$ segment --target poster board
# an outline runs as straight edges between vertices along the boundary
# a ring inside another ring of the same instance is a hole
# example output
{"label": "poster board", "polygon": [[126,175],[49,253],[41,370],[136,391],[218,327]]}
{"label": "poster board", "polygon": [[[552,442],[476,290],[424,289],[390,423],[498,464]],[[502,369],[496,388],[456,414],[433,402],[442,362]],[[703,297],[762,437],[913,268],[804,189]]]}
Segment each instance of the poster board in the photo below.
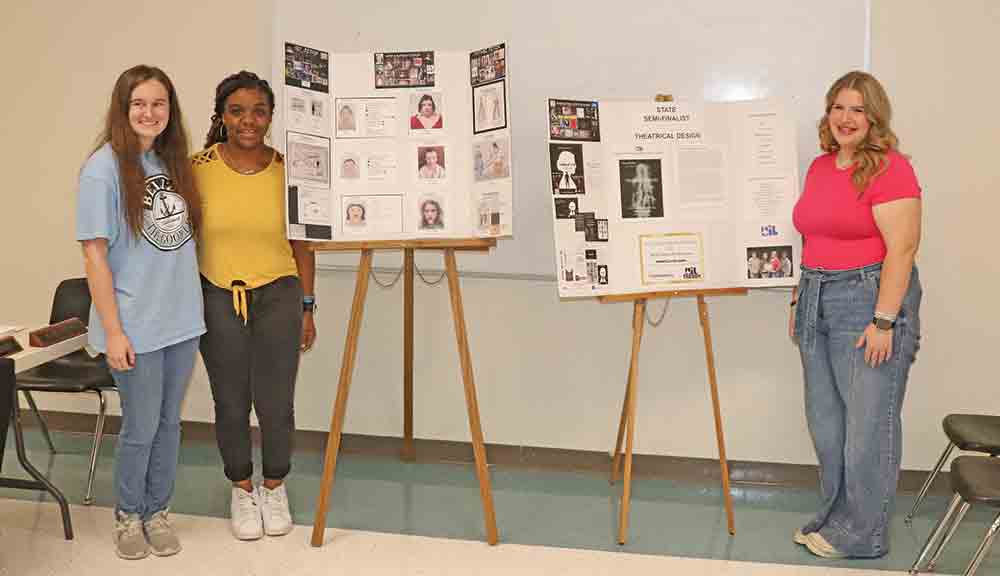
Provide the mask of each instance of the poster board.
{"label": "poster board", "polygon": [[795,286],[800,254],[800,239],[792,224],[792,211],[799,191],[798,158],[795,137],[796,121],[787,107],[777,99],[722,103],[694,101],[656,102],[649,100],[593,100],[549,98],[546,103],[550,171],[546,183],[549,189],[555,244],[557,282],[561,298],[693,289]]}
{"label": "poster board", "polygon": [[434,51],[332,53],[291,42],[284,42],[284,97],[282,101],[285,124],[287,231],[290,239],[321,241],[377,241],[509,237],[513,235],[513,169],[506,47],[504,43],[469,51]]}

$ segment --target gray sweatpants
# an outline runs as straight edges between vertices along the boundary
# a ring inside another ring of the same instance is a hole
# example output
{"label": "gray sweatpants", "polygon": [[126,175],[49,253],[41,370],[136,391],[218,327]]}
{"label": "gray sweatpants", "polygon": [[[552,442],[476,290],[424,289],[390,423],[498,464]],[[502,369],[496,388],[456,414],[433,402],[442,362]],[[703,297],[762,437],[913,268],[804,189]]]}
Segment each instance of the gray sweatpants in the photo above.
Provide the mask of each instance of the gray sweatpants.
{"label": "gray sweatpants", "polygon": [[303,311],[301,282],[296,276],[286,276],[247,292],[248,304],[248,320],[238,317],[233,309],[233,292],[219,288],[202,278],[207,332],[201,337],[200,348],[209,378],[214,400],[216,435],[227,478],[234,482],[250,479],[253,471],[249,416],[252,405],[258,418],[262,437],[263,477],[267,479],[283,479],[290,471],[294,420],[294,389],[299,360]]}

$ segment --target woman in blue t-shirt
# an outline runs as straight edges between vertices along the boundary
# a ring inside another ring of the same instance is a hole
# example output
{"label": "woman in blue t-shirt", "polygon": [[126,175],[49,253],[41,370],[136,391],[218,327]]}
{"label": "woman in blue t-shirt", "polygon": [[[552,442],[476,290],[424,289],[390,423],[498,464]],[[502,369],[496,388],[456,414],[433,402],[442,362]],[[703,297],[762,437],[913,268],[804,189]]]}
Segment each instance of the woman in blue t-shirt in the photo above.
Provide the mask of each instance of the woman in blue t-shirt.
{"label": "woman in blue t-shirt", "polygon": [[162,69],[138,65],[123,72],[115,84],[100,143],[80,172],[76,238],[82,243],[87,278],[93,301],[89,331],[89,347],[104,354],[120,393],[122,418],[115,465],[116,502],[114,540],[119,557],[136,560],[151,553],[163,556],[177,553],[181,546],[167,519],[167,507],[174,488],[180,438],[180,408],[193,367],[199,336],[206,331],[193,236],[199,221],[200,203],[188,159],[188,141],[174,87]]}

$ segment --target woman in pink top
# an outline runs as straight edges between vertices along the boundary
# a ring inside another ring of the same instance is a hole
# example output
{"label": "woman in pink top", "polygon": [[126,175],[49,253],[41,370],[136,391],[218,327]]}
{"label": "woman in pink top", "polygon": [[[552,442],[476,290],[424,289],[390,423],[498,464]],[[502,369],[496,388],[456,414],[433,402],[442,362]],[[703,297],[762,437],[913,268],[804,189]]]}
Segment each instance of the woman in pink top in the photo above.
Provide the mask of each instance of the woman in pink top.
{"label": "woman in pink top", "polygon": [[816,158],[807,173],[804,190],[793,212],[794,224],[803,237],[802,276],[791,303],[790,331],[799,348],[804,371],[806,416],[820,466],[822,507],[815,517],[795,534],[794,540],[820,557],[881,557],[889,551],[888,527],[895,498],[901,451],[901,409],[909,370],[918,348],[921,289],[914,261],[920,238],[921,191],[909,160],[897,151],[898,141],[890,126],[891,110],[886,92],[874,77],[862,72],[851,72],[836,81],[826,95],[826,112],[819,125],[820,146],[827,153]]}

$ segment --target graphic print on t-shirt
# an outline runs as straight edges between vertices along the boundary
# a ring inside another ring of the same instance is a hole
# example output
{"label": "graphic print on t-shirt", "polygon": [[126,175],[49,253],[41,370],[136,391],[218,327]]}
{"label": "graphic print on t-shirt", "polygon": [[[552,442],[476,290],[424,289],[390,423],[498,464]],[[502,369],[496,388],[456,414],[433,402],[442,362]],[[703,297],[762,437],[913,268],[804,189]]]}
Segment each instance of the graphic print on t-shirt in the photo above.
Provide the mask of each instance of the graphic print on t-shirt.
{"label": "graphic print on t-shirt", "polygon": [[186,203],[183,197],[175,192],[172,181],[167,174],[157,174],[146,179],[143,201],[143,219],[142,232],[144,237],[157,248],[164,251],[173,251],[184,245],[192,236],[192,228],[188,216]]}

